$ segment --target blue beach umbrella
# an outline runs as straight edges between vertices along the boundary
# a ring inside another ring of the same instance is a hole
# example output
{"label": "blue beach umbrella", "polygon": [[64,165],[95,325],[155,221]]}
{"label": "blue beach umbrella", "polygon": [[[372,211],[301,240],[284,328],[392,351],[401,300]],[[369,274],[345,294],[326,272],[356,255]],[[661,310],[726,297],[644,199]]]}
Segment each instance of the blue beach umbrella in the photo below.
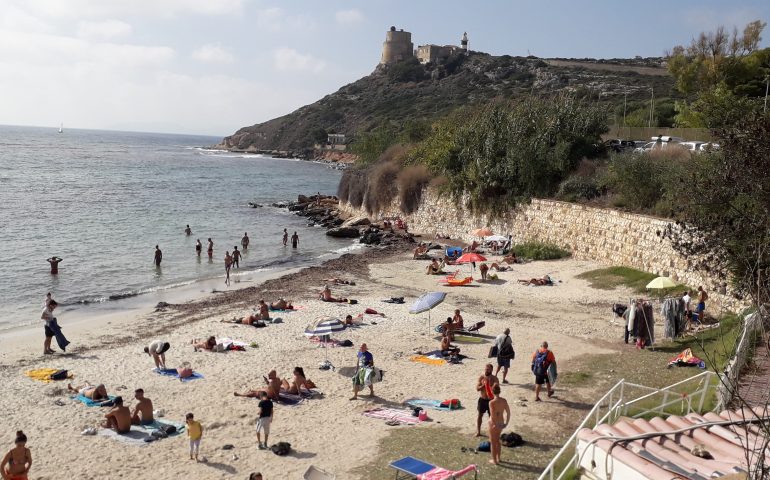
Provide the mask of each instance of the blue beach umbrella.
{"label": "blue beach umbrella", "polygon": [[326,350],[326,344],[329,338],[332,334],[340,332],[346,329],[346,325],[338,319],[333,317],[322,317],[313,324],[308,327],[304,332],[306,336],[311,337],[316,336],[322,339],[323,341],[326,362],[328,362],[328,353]]}
{"label": "blue beach umbrella", "polygon": [[430,310],[444,301],[446,294],[445,292],[429,292],[421,295],[409,309],[409,313],[414,314],[418,314],[428,311],[428,326],[430,326]]}

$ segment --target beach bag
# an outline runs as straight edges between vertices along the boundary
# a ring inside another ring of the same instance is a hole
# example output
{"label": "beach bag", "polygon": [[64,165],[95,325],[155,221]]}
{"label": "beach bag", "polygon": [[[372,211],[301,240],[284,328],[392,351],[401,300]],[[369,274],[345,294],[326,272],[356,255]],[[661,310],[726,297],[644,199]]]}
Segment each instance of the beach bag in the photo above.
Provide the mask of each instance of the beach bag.
{"label": "beach bag", "polygon": [[545,364],[548,353],[548,350],[544,351],[538,351],[535,357],[532,368],[533,373],[538,376],[544,376],[547,370]]}
{"label": "beach bag", "polygon": [[68,370],[57,370],[57,371],[52,374],[51,373],[50,379],[53,380],[64,380],[68,378]]}
{"label": "beach bag", "polygon": [[491,446],[489,441],[482,441],[478,446],[477,450],[481,452],[490,452],[491,450]]}
{"label": "beach bag", "polygon": [[155,439],[163,439],[168,437],[168,434],[167,434],[163,431],[159,429],[151,432],[151,437]]}
{"label": "beach bag", "polygon": [[520,446],[524,444],[523,438],[519,434],[511,432],[512,433],[505,434],[505,433],[501,435],[501,444],[507,447],[512,448]]}
{"label": "beach bag", "polygon": [[512,360],[515,359],[515,351],[512,344],[505,343],[502,349],[498,353],[498,358],[504,359],[508,359]]}
{"label": "beach bag", "polygon": [[498,349],[497,345],[492,345],[494,346],[490,347],[488,354],[488,358],[494,358],[498,356]]}
{"label": "beach bag", "polygon": [[291,446],[290,443],[284,442],[278,442],[270,447],[270,450],[275,454],[279,456],[285,456],[289,454],[291,450]]}
{"label": "beach bag", "polygon": [[457,399],[449,399],[442,402],[441,401],[440,407],[445,408],[447,408],[451,410],[458,409],[461,407],[461,402]]}
{"label": "beach bag", "polygon": [[161,424],[158,430],[162,432],[167,436],[177,433],[177,429],[176,426],[169,424]]}

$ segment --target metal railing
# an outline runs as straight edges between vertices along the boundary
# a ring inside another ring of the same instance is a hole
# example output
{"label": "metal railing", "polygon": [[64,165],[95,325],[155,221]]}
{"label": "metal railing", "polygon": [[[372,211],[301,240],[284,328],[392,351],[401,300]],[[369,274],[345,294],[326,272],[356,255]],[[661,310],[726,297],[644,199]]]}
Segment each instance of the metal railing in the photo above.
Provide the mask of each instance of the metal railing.
{"label": "metal railing", "polygon": [[[679,413],[686,414],[693,412],[701,413],[708,397],[711,393],[716,394],[719,383],[714,372],[706,371],[675,384],[659,389],[631,383],[621,380],[616,384],[599,400],[541,474],[538,480],[562,480],[570,469],[578,467],[577,444],[578,432],[584,428],[594,428],[601,423],[612,423],[621,416],[629,416],[639,418],[648,415],[661,415],[669,413],[671,407],[680,404]],[[693,408],[694,401],[698,408]]]}
{"label": "metal railing", "polygon": [[742,334],[737,344],[733,357],[727,365],[721,378],[721,383],[719,387],[719,405],[724,408],[731,403],[735,395],[739,383],[740,373],[749,361],[751,349],[756,343],[757,339],[764,333],[764,328],[762,319],[763,315],[756,313],[744,317],[744,326]]}

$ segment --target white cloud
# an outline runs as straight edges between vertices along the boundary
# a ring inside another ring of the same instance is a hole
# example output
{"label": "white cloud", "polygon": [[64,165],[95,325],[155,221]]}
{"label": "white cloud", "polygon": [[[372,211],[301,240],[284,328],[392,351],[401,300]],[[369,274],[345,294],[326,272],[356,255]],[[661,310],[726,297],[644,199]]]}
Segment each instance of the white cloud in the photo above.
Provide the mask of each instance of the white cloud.
{"label": "white cloud", "polygon": [[12,5],[8,5],[0,9],[0,29],[27,32],[48,32],[52,30],[51,26],[42,20],[20,8],[18,8]]}
{"label": "white cloud", "polygon": [[310,17],[303,15],[289,15],[283,9],[276,7],[271,7],[257,12],[256,17],[256,23],[259,28],[274,32],[295,32],[301,30],[305,31],[316,28],[316,22]]}
{"label": "white cloud", "polygon": [[303,54],[289,47],[281,47],[273,51],[273,56],[274,66],[277,70],[282,71],[309,72],[317,73],[321,71],[325,68],[325,62],[314,57],[308,54]]}
{"label": "white cloud", "polygon": [[226,49],[217,44],[207,44],[209,45],[204,45],[197,49],[191,54],[192,58],[201,62],[210,63],[233,63],[235,60],[235,56]]}
{"label": "white cloud", "polygon": [[5,0],[12,3],[16,3],[20,8],[32,11],[43,16],[69,18],[113,18],[127,15],[141,17],[167,17],[182,14],[221,15],[233,14],[240,11],[244,0],[65,0]]}
{"label": "white cloud", "polygon": [[348,10],[343,10],[335,12],[335,19],[338,24],[345,25],[352,25],[361,23],[364,19],[364,15],[360,11],[356,9],[352,9]]}
{"label": "white cloud", "polygon": [[106,20],[102,21],[82,21],[78,23],[77,30],[77,36],[82,38],[91,39],[109,39],[128,36],[132,33],[132,29],[131,25],[125,22],[117,20]]}

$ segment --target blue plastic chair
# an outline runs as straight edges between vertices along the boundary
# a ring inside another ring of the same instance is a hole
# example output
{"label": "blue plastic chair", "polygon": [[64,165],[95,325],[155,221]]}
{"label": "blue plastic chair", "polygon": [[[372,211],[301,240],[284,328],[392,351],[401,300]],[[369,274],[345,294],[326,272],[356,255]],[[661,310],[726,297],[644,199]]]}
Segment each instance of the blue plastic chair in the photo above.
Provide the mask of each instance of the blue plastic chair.
{"label": "blue plastic chair", "polygon": [[[419,475],[427,472],[437,467],[436,466],[410,456],[408,456],[392,462],[388,465],[396,470],[396,480],[400,478],[415,478]],[[402,473],[407,476],[401,477]]]}

